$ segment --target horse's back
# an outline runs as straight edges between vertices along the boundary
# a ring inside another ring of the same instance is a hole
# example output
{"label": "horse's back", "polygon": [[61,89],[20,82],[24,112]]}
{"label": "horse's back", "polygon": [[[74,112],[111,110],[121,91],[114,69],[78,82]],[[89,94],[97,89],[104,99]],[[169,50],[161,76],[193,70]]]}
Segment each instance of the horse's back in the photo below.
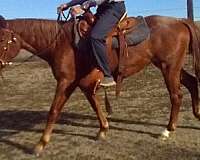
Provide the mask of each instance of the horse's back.
{"label": "horse's back", "polygon": [[[171,29],[171,26],[175,25],[176,27],[180,27],[180,25],[183,25],[181,21],[183,19],[179,18],[164,16],[152,15],[150,16],[145,17],[145,19],[150,28],[161,27],[170,27]],[[175,27],[174,29],[176,29]]]}
{"label": "horse's back", "polygon": [[[186,24],[185,26],[185,22],[188,23],[189,23],[187,19],[175,18],[173,17],[161,16],[154,15],[152,16],[145,17],[145,19],[151,31],[151,35],[156,37],[159,38],[159,36],[164,37],[167,39],[173,38],[175,41],[179,36],[183,36],[181,37],[184,38],[188,39],[189,35],[189,30],[187,26]],[[185,38],[184,36],[185,34]]]}

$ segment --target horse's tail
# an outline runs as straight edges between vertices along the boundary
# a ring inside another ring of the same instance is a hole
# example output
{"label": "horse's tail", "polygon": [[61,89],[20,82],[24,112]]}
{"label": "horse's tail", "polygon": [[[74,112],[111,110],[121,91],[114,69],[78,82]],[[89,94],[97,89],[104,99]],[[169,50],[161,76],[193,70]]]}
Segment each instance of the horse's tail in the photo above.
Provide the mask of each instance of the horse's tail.
{"label": "horse's tail", "polygon": [[200,29],[196,26],[198,25],[195,25],[193,21],[186,19],[184,19],[183,22],[185,26],[189,29],[190,33],[191,41],[190,39],[190,44],[189,53],[191,53],[193,57],[193,64],[195,71],[196,76],[200,82]]}

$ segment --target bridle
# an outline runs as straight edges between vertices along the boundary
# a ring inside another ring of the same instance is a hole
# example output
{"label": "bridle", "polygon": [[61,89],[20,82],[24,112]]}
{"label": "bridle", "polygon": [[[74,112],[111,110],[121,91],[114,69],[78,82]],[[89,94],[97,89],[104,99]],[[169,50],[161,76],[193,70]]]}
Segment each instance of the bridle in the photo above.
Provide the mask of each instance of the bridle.
{"label": "bridle", "polygon": [[5,59],[6,56],[8,51],[9,51],[10,46],[12,43],[16,43],[17,42],[17,38],[14,36],[14,32],[13,32],[9,30],[4,28],[0,28],[1,30],[1,31],[11,34],[11,39],[9,34],[9,38],[5,40],[4,39],[0,40],[0,43],[5,43],[5,46],[3,46],[3,50],[1,54],[0,52],[0,66],[1,64],[0,71],[0,77],[2,78],[3,82],[5,81],[4,77],[2,73],[2,69],[6,67],[8,65],[12,65],[12,62],[7,62],[4,60],[2,59]]}
{"label": "bridle", "polygon": [[[3,60],[6,56],[8,51],[9,51],[10,46],[12,43],[16,43],[17,39],[14,35],[14,32],[11,31],[7,29],[2,30],[10,34],[11,34],[11,38],[6,41],[8,42],[5,42],[5,46],[3,46],[3,51],[4,52],[0,53],[0,63],[2,67],[5,67],[7,65],[12,65],[12,62],[6,62]],[[0,43],[4,41],[4,39],[0,41]]]}
{"label": "bridle", "polygon": [[[10,29],[3,28],[2,27],[3,31],[8,32],[11,34],[11,38],[7,40],[8,41],[4,44],[6,45],[2,47],[3,49],[3,53],[0,53],[0,64],[3,68],[4,67],[8,65],[12,65],[14,63],[10,62],[5,62],[5,60],[3,60],[6,56],[7,52],[8,52],[10,47],[8,46],[17,41],[17,39],[14,35],[14,32],[9,30]],[[62,17],[64,18],[64,21],[67,21],[70,15],[71,11],[71,9],[70,9],[66,17],[65,13],[63,11],[59,13],[58,14],[57,21],[60,26],[61,24],[61,29],[62,27],[62,23],[60,22],[63,22]],[[28,61],[29,60],[35,56],[41,55],[42,54],[47,51],[50,47],[49,47],[45,48],[45,49],[41,51],[37,54],[32,55],[23,61],[24,62]],[[54,39],[57,39],[58,36],[61,32],[60,28]],[[0,43],[4,41],[3,39],[1,42],[0,40]],[[52,41],[51,44],[53,43]]]}

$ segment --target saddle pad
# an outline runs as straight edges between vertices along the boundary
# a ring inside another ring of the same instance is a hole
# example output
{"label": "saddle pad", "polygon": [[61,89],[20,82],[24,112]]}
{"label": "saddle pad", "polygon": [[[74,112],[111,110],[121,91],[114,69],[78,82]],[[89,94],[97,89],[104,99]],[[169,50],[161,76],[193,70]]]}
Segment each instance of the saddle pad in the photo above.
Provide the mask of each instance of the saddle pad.
{"label": "saddle pad", "polygon": [[[131,46],[136,45],[144,41],[145,40],[146,40],[150,33],[150,30],[145,20],[142,16],[140,16],[136,18],[139,19],[140,23],[135,26],[133,26],[133,27],[129,33],[125,35],[125,39],[128,46]],[[113,37],[112,44],[112,48],[119,48],[119,42],[117,37]]]}

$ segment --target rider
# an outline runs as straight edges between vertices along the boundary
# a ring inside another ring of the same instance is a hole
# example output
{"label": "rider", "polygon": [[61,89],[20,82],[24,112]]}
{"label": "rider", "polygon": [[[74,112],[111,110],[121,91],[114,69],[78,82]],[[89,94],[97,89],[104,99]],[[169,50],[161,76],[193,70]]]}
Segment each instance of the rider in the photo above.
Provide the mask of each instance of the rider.
{"label": "rider", "polygon": [[81,5],[82,9],[86,10],[91,7],[98,6],[96,15],[97,19],[95,24],[92,29],[90,34],[89,39],[91,46],[92,52],[94,55],[97,61],[98,65],[104,74],[104,78],[100,84],[102,86],[107,87],[116,85],[116,83],[114,80],[112,74],[111,76],[111,71],[109,67],[107,58],[106,49],[106,37],[107,35],[119,21],[123,15],[126,11],[124,0],[71,0],[70,2],[63,4],[62,4],[57,8],[58,12],[63,11],[73,6],[77,5]]}

